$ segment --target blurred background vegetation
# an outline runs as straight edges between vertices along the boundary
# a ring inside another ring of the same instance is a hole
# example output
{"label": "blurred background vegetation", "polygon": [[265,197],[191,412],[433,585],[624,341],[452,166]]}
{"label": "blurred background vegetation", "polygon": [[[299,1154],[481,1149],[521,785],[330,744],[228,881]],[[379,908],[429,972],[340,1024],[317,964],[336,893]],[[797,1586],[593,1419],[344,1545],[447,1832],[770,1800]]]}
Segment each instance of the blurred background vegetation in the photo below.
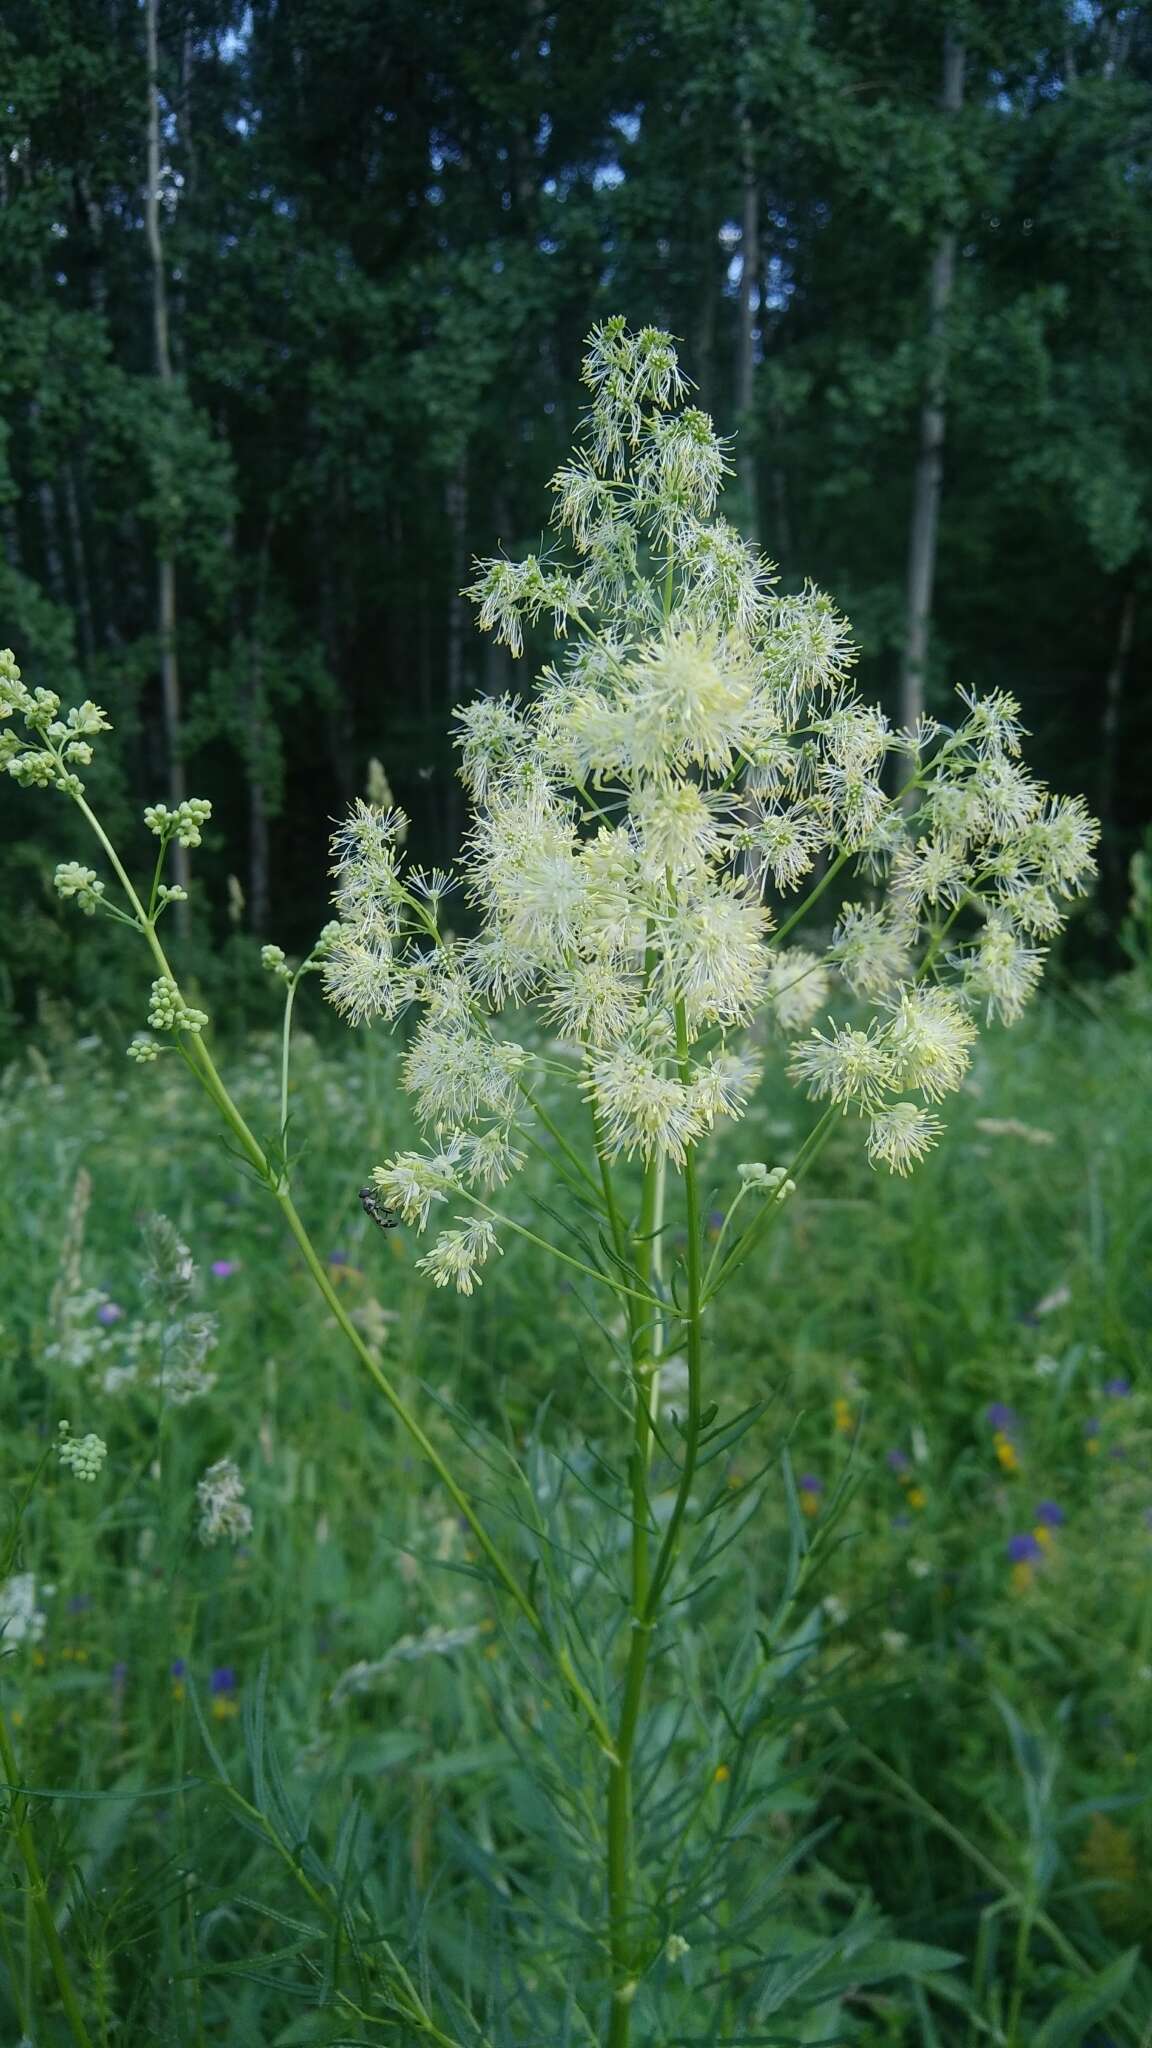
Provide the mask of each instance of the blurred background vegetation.
{"label": "blurred background vegetation", "polygon": [[[217,806],[200,932],[218,941],[235,930],[301,945],[322,920],[327,827],[381,759],[424,859],[452,853],[462,824],[447,735],[453,703],[514,682],[507,655],[480,642],[459,593],[473,552],[539,546],[544,484],[572,436],[582,335],[606,311],[669,326],[723,431],[739,429],[738,474],[725,505],[777,562],[786,587],[813,577],[848,611],[862,648],[863,687],[895,713],[920,690],[939,707],[953,681],[1016,690],[1036,739],[1029,758],[1056,786],[1083,790],[1105,821],[1103,894],[1079,944],[1111,967],[1128,860],[1148,813],[1152,510],[1152,24],[1145,9],[1102,0],[595,0],[553,9],[532,0],[255,0],[10,0],[0,27],[0,616],[29,680],[105,703],[121,732],[116,785],[97,792],[123,823],[179,779]],[[102,955],[53,902],[50,852],[10,792],[0,824],[4,1028],[48,995],[105,987]]]}

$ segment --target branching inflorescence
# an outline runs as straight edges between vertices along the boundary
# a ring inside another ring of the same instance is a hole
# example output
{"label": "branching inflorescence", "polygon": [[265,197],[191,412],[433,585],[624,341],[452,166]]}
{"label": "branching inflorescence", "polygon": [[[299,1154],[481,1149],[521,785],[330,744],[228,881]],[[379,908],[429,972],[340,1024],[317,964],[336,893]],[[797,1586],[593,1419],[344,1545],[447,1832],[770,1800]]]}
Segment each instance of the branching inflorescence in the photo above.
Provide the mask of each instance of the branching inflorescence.
{"label": "branching inflorescence", "polygon": [[[935,1106],[964,1080],[980,1014],[1013,1022],[1037,983],[1047,942],[1092,872],[1096,829],[1080,800],[1051,797],[1021,767],[1019,708],[1010,696],[962,697],[958,722],[900,734],[853,690],[850,629],[824,595],[780,593],[769,564],[713,511],[729,461],[709,419],[691,406],[669,336],[611,321],[592,334],[583,374],[592,397],[581,448],[553,479],[556,527],[572,540],[577,562],[488,560],[471,587],[481,625],[519,654],[526,630],[545,614],[568,645],[528,700],[482,697],[459,712],[460,766],[475,812],[460,876],[480,923],[468,940],[444,938],[436,914],[449,878],[401,870],[402,818],[359,804],[335,840],[339,929],[323,970],[328,996],[353,1023],[420,1007],[405,1078],[434,1146],[378,1169],[381,1197],[419,1228],[453,1201],[504,1182],[521,1156],[517,1129],[531,1123],[523,1043],[499,1028],[499,1013],[532,1004],[572,1054],[610,1156],[666,1157],[675,1167],[720,1118],[739,1117],[758,1079],[757,1019],[793,1040],[788,1070],[814,1099],[865,1118],[868,1157],[904,1174],[939,1136]],[[424,1261],[435,1282],[468,1289],[496,1240],[464,1216]],[[860,880],[820,951],[787,938],[834,871]],[[852,1014],[825,1016],[835,993]]]}

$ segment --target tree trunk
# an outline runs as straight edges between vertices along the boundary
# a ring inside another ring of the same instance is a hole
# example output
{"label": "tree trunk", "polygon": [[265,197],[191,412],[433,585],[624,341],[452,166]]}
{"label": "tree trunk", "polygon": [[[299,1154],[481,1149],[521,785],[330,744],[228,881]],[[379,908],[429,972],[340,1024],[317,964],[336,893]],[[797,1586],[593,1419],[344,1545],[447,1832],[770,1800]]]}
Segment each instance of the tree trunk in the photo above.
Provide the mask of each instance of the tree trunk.
{"label": "tree trunk", "polygon": [[75,594],[75,606],[82,662],[86,670],[90,668],[95,653],[95,638],[85,542],[77,488],[75,465],[70,461],[63,470],[62,482]]}
{"label": "tree trunk", "polygon": [[[914,728],[924,711],[926,674],[936,560],[945,431],[946,329],[954,282],[957,240],[955,229],[947,228],[937,244],[930,269],[928,334],[929,362],[919,426],[919,455],[916,469],[907,565],[905,634],[901,675],[900,717],[903,727]],[[945,38],[941,108],[946,117],[958,114],[963,102],[965,52],[950,31]]]}
{"label": "tree trunk", "polygon": [[736,454],[737,469],[745,505],[744,524],[747,538],[754,541],[759,537],[756,445],[753,427],[753,414],[756,356],[756,326],[760,305],[759,190],[751,121],[746,113],[741,120],[742,220],[738,353],[736,387],[736,407],[739,435]]}
{"label": "tree trunk", "polygon": [[[165,392],[173,385],[164,264],[159,219],[160,142],[157,31],[157,0],[146,0],[146,27],[148,92],[147,115],[147,183],[145,195],[145,225],[151,268],[153,336],[156,374]],[[176,634],[177,622],[175,563],[168,538],[161,538],[157,572],[157,607],[162,713],[169,802],[174,809],[186,799],[187,790],[181,747],[181,693]],[[175,882],[184,890],[189,888],[190,866],[188,850],[173,841],[172,857]],[[177,903],[175,913],[181,938],[188,932],[187,904]]]}
{"label": "tree trunk", "polygon": [[1105,681],[1104,706],[1101,724],[1101,754],[1098,807],[1102,830],[1103,861],[1107,871],[1114,870],[1116,863],[1116,840],[1114,830],[1115,788],[1122,703],[1129,661],[1134,640],[1137,601],[1135,585],[1130,585],[1123,598],[1112,659]]}

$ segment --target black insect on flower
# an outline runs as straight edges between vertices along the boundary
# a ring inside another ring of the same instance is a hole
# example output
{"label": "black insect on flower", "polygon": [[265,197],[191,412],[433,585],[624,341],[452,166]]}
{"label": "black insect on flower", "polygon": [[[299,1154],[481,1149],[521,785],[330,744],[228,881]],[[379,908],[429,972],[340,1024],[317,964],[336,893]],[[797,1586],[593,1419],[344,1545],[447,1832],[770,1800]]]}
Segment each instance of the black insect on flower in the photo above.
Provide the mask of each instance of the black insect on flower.
{"label": "black insect on flower", "polygon": [[381,1229],[386,1231],[397,1227],[400,1221],[399,1214],[383,1206],[377,1191],[371,1183],[359,1189],[359,1200],[367,1216]]}

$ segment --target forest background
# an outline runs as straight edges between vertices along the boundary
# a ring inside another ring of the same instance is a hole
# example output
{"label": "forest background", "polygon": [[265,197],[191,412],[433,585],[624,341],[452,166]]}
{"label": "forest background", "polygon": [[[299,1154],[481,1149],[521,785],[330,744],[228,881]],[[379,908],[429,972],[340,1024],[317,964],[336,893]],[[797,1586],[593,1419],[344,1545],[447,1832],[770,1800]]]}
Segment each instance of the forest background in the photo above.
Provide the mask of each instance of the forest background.
{"label": "forest background", "polygon": [[[463,826],[449,743],[449,709],[468,694],[514,684],[508,655],[478,639],[460,594],[473,553],[539,547],[542,489],[574,430],[581,337],[607,311],[671,327],[721,429],[738,430],[738,472],[724,507],[776,560],[786,589],[812,577],[848,612],[862,651],[862,688],[896,714],[961,682],[1020,695],[1037,768],[1057,787],[1083,789],[1104,823],[1102,892],[1074,943],[1109,968],[1149,789],[1152,518],[1152,26],[1145,9],[1086,1],[595,0],[556,9],[522,0],[418,6],[406,0],[11,1],[0,29],[0,619],[30,682],[106,704],[121,735],[96,794],[122,833],[165,784],[210,796],[216,811],[199,887],[198,938],[309,941],[324,916],[327,831],[380,760],[423,857],[447,858]],[[0,1035],[82,984],[93,1017],[122,969],[53,895],[52,870],[66,847],[37,841],[33,807],[9,801],[0,824]]]}

